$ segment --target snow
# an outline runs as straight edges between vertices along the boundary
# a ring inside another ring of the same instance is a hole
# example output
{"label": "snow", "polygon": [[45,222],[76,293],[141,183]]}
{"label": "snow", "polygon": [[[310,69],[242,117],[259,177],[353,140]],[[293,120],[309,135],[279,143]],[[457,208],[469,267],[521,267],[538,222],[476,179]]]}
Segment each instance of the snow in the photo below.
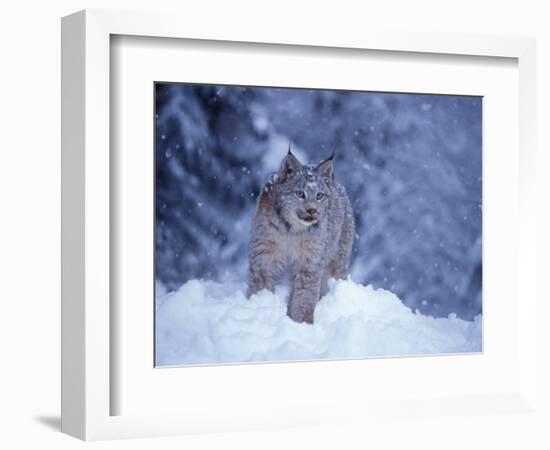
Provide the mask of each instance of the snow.
{"label": "snow", "polygon": [[278,286],[274,293],[263,290],[249,299],[245,297],[246,287],[243,283],[223,284],[210,281],[190,280],[176,291],[168,293],[157,289],[156,314],[156,365],[189,365],[249,362],[355,358],[481,352],[482,315],[477,315],[473,321],[465,321],[452,314],[445,318],[434,318],[411,311],[399,298],[389,291],[355,283],[349,280],[330,280],[329,293],[316,306],[313,325],[293,322],[286,314],[288,291],[287,286]]}

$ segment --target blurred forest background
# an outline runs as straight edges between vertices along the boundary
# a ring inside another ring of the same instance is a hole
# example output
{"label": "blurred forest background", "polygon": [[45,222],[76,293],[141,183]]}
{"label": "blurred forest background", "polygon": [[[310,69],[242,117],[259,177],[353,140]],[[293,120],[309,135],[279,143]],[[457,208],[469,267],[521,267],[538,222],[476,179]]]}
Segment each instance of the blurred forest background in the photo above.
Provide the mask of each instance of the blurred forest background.
{"label": "blurred forest background", "polygon": [[352,263],[352,277],[354,281],[393,291],[412,309],[437,317],[455,313],[461,318],[470,319],[481,312],[482,260],[482,99],[478,97],[274,88],[263,88],[157,83],[155,124],[156,186],[156,276],[158,289],[171,290],[194,278],[226,282],[246,280],[248,240],[257,195],[270,174],[276,171],[291,142],[295,154],[305,163],[315,163],[335,152],[335,172],[337,180],[346,187],[355,212],[356,232]]}

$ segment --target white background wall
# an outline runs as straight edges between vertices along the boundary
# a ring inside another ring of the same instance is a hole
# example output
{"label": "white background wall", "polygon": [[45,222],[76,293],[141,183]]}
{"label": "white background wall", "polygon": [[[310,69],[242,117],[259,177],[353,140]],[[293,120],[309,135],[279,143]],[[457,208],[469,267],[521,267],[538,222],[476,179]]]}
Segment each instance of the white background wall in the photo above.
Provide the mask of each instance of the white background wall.
{"label": "white background wall", "polygon": [[[198,15],[226,14],[239,27],[239,20],[252,20],[255,15],[265,16],[285,27],[307,27],[310,21],[326,23],[327,31],[333,32],[342,26],[365,29],[372,23],[387,23],[389,28],[434,31],[454,31],[490,34],[533,36],[538,38],[539,204],[541,208],[539,228],[539,246],[548,255],[548,205],[550,159],[548,155],[550,113],[550,13],[544,9],[545,1],[462,0],[458,1],[402,0],[315,2],[281,1],[261,2],[234,0],[230,2],[199,1],[137,0],[62,0],[50,1],[13,0],[4,2],[0,11],[1,53],[0,88],[0,184],[2,214],[0,224],[1,299],[3,308],[0,317],[1,366],[0,377],[0,447],[7,449],[49,447],[58,449],[81,448],[86,444],[59,433],[60,285],[59,254],[60,228],[60,17],[86,7],[150,11],[157,10],[175,10]],[[414,419],[370,428],[341,427],[172,438],[93,443],[94,448],[258,448],[300,447],[339,448],[355,447],[374,448],[549,448],[548,426],[550,419],[535,421],[531,416],[507,416],[463,419],[444,419],[422,422]],[[548,380],[548,344],[541,350],[541,367]],[[541,290],[549,267],[542,264],[542,250],[538,266]],[[549,342],[549,332],[541,329],[541,337]],[[546,388],[540,395],[549,395]]]}

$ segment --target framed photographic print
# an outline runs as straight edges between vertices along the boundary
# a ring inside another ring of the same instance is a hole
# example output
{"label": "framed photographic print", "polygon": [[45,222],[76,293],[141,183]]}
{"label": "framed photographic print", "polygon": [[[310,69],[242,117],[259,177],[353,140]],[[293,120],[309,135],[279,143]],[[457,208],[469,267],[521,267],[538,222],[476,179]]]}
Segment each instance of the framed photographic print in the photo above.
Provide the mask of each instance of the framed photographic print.
{"label": "framed photographic print", "polygon": [[[518,286],[530,286],[534,262],[533,205],[528,198],[533,176],[534,44],[528,39],[368,31],[365,35],[288,32],[258,26],[203,28],[192,20],[151,14],[87,11],[63,18],[63,414],[62,431],[86,440],[317,424],[408,415],[494,414],[505,408],[520,413],[528,410],[535,395],[534,294],[518,297]],[[406,372],[408,383],[398,382]]]}
{"label": "framed photographic print", "polygon": [[155,195],[156,365],[209,364],[482,352],[482,98],[478,96],[388,93],[319,89],[188,84],[159,82],[155,84]]}

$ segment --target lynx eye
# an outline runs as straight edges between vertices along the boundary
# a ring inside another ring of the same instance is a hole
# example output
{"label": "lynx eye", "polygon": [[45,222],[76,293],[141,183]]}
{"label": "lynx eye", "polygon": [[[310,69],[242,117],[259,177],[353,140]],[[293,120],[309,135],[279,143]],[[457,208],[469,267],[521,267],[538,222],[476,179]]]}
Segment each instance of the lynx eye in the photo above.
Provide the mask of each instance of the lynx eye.
{"label": "lynx eye", "polygon": [[297,192],[295,193],[298,198],[304,199],[305,197],[305,192],[301,190],[297,190],[299,191],[295,191]]}
{"label": "lynx eye", "polygon": [[325,195],[324,193],[319,192],[318,194],[317,192],[316,198],[317,200],[321,200]]}

